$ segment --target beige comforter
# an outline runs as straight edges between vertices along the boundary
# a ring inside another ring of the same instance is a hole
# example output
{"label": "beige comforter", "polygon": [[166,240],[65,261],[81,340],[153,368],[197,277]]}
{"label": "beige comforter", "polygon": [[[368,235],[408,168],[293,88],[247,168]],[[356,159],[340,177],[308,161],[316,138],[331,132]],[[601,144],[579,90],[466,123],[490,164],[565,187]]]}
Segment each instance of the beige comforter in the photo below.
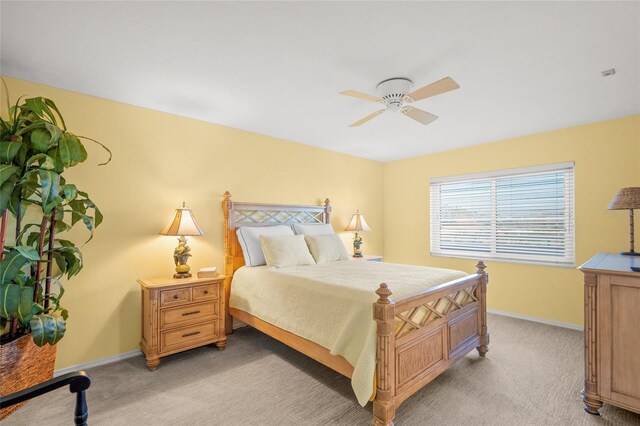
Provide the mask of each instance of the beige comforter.
{"label": "beige comforter", "polygon": [[392,300],[398,300],[423,290],[468,275],[463,272],[445,269],[353,260],[348,260],[334,263],[273,269],[266,267],[242,267],[235,272],[231,288],[230,307],[242,310],[269,323],[312,341],[330,350],[331,354],[343,356],[354,368],[351,385],[359,402],[363,407],[373,394],[376,344],[376,326],[372,316],[372,304],[377,298],[375,291],[381,282],[386,282],[393,293]]}

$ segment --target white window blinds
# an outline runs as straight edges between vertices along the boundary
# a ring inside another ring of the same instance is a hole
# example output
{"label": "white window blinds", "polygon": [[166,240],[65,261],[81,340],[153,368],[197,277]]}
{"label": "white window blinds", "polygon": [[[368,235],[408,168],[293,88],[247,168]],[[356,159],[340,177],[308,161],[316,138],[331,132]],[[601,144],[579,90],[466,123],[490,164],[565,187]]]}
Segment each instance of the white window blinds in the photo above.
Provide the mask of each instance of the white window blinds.
{"label": "white window blinds", "polygon": [[575,263],[574,220],[574,163],[564,163],[545,166],[435,179],[431,180],[431,254],[437,256],[472,258],[573,267]]}

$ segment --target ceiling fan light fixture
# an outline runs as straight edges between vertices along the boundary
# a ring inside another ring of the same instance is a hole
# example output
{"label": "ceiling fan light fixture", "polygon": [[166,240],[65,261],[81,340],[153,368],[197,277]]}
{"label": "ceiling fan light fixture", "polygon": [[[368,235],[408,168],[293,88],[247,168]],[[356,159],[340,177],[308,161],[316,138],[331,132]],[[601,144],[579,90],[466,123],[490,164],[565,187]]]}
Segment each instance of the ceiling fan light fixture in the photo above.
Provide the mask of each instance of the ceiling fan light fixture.
{"label": "ceiling fan light fixture", "polygon": [[409,93],[413,85],[411,80],[404,78],[393,78],[385,80],[377,85],[376,89],[380,98],[382,98],[387,107],[390,111],[395,112],[401,109],[405,101],[406,94]]}

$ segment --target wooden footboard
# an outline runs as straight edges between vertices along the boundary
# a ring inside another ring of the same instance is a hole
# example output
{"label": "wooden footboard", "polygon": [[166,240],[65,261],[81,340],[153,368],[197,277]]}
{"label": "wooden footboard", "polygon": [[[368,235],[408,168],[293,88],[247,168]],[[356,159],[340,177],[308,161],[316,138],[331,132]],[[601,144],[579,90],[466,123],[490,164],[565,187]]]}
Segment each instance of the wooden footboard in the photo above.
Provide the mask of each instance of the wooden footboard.
{"label": "wooden footboard", "polygon": [[380,298],[373,305],[373,316],[377,324],[377,338],[376,395],[373,405],[374,425],[392,425],[397,407],[410,396],[474,348],[484,357],[488,349],[489,339],[486,317],[486,288],[488,279],[483,262],[479,260],[475,274],[435,287],[393,303],[390,297],[392,293],[386,284],[381,284],[376,292]]}

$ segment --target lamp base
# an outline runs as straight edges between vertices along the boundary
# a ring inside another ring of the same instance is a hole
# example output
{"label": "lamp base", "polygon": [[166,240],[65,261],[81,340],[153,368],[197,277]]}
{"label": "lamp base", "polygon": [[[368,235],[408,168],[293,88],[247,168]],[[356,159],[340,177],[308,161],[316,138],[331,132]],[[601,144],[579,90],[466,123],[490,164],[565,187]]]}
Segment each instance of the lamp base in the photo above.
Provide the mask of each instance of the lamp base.
{"label": "lamp base", "polygon": [[178,279],[191,278],[192,276],[192,274],[188,272],[183,272],[185,273],[177,273],[173,275],[173,278]]}
{"label": "lamp base", "polygon": [[354,254],[352,257],[358,258],[363,257],[363,254],[361,253],[357,254]]}
{"label": "lamp base", "polygon": [[622,255],[629,256],[640,256],[640,252],[637,252],[634,251],[630,252],[623,252],[619,253]]}

